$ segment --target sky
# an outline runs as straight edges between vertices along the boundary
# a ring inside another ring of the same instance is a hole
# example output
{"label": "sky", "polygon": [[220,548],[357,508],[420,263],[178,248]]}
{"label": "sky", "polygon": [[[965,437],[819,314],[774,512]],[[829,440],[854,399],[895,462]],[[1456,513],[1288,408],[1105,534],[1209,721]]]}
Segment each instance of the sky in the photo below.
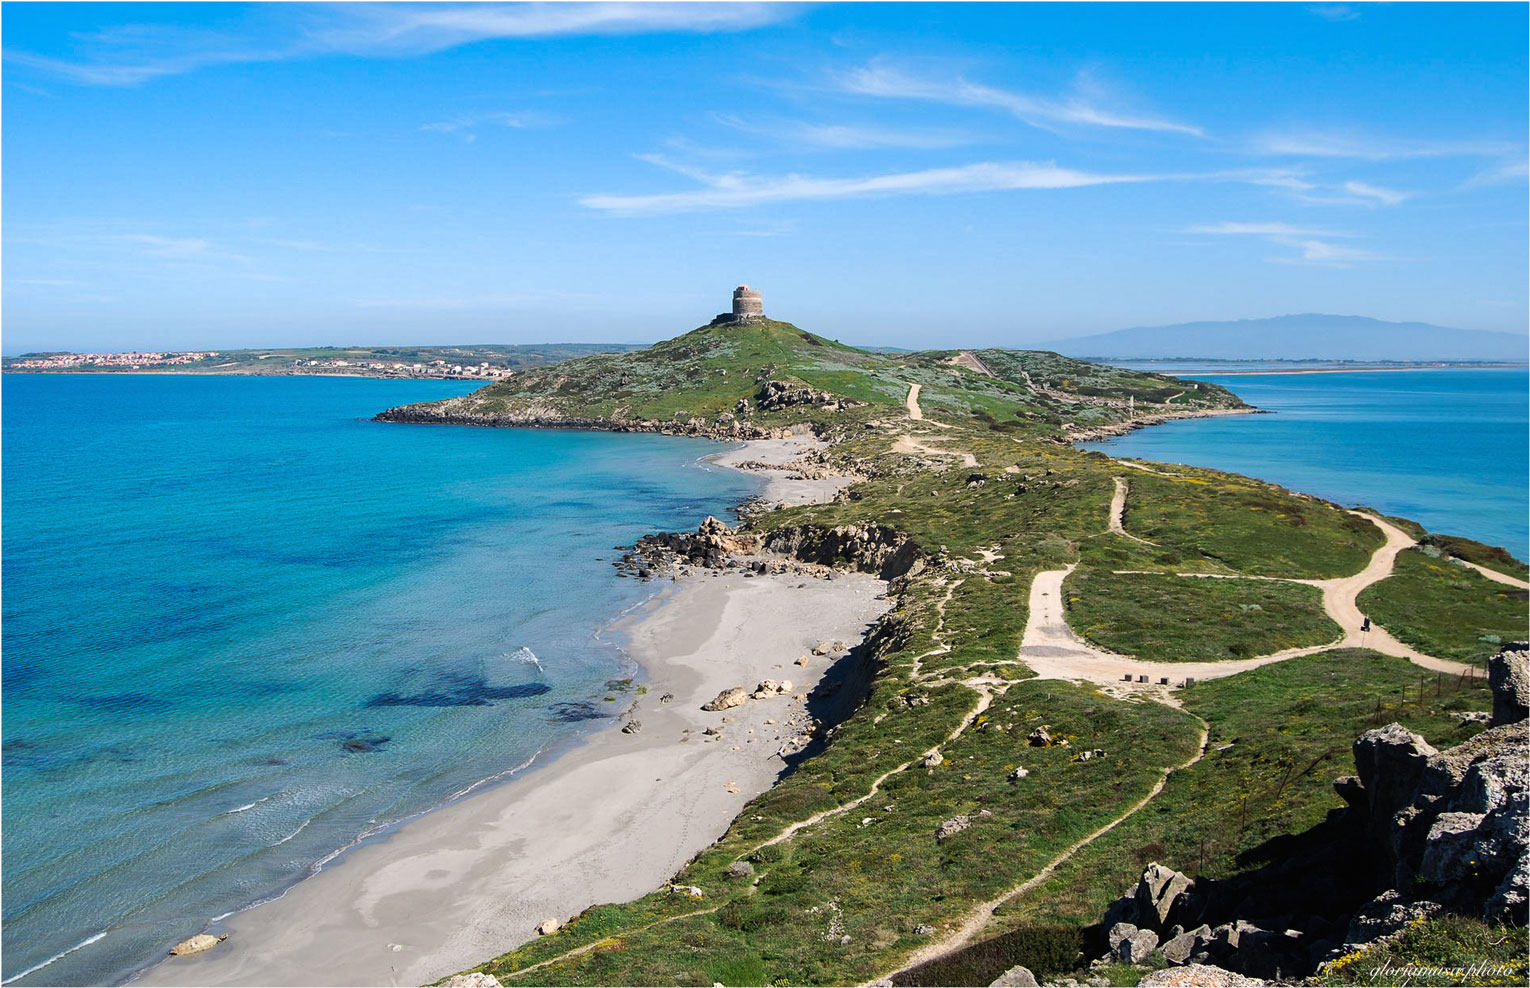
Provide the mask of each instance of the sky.
{"label": "sky", "polygon": [[1132,326],[1322,312],[1527,333],[1527,4],[1272,4],[83,4],[4,3],[0,187],[4,352],[406,343],[643,342],[679,334],[728,309],[735,284],[761,289],[767,314],[846,342],[912,347],[1011,346]]}

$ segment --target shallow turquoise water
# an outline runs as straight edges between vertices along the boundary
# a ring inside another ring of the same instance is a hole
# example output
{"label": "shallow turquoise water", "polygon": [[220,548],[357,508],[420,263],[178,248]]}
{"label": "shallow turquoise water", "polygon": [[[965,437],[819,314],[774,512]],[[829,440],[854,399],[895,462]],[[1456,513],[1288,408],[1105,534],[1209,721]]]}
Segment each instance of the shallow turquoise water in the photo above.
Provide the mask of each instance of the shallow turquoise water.
{"label": "shallow turquoise water", "polygon": [[[122,978],[213,917],[273,893],[361,834],[429,807],[601,724],[623,704],[603,702],[605,681],[631,673],[621,651],[595,637],[600,627],[651,589],[613,576],[613,548],[652,530],[691,527],[756,490],[749,477],[697,463],[716,444],[661,436],[384,425],[365,420],[387,406],[466,392],[465,384],[337,379],[6,375],[3,388],[4,506],[4,978],[22,983],[98,983]],[[79,948],[24,978],[16,976],[80,944]]]}
{"label": "shallow turquoise water", "polygon": [[1108,454],[1217,468],[1268,480],[1347,505],[1366,505],[1416,520],[1434,531],[1464,536],[1508,548],[1524,560],[1530,553],[1526,492],[1530,489],[1530,377],[1524,369],[1432,369],[1399,372],[1242,375],[1185,374],[1225,386],[1248,402],[1276,414],[1189,420],[1143,429],[1110,441],[1082,445]]}

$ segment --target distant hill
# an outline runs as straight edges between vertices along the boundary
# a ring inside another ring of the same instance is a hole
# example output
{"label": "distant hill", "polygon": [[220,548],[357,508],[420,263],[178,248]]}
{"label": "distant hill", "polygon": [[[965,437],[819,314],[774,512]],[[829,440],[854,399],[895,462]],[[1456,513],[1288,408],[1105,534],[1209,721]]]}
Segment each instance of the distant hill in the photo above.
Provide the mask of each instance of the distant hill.
{"label": "distant hill", "polygon": [[1244,360],[1306,360],[1422,361],[1445,360],[1526,361],[1529,347],[1526,335],[1458,329],[1413,322],[1390,322],[1364,317],[1306,313],[1261,319],[1198,322],[1128,329],[1032,345],[1038,349],[1048,349],[1071,356],[1140,359],[1185,357],[1190,358]]}

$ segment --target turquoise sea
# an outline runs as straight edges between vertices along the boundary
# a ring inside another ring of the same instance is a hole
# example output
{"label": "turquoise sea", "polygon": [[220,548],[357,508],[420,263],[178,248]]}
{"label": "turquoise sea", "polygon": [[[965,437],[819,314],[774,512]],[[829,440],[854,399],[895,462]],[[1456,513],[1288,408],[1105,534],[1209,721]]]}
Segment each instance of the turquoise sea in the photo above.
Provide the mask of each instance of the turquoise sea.
{"label": "turquoise sea", "polygon": [[622,706],[603,685],[633,672],[625,656],[597,631],[653,589],[612,575],[613,548],[652,530],[693,527],[705,513],[723,515],[757,488],[752,478],[697,462],[715,443],[661,436],[384,425],[366,420],[384,407],[467,392],[466,383],[315,378],[6,375],[3,382],[3,981],[24,984],[107,983],[123,979],[217,916],[279,892],[359,837],[448,800],[604,724]]}
{"label": "turquoise sea", "polygon": [[1515,369],[1435,369],[1379,372],[1226,375],[1190,373],[1180,375],[1224,385],[1250,403],[1275,414],[1187,420],[1144,429],[1108,441],[1083,445],[1109,454],[1217,468],[1260,478],[1349,505],[1368,505],[1389,514],[1409,517],[1433,530],[1506,547],[1522,559],[1530,555],[1530,525],[1527,521],[1530,480],[1530,371]]}

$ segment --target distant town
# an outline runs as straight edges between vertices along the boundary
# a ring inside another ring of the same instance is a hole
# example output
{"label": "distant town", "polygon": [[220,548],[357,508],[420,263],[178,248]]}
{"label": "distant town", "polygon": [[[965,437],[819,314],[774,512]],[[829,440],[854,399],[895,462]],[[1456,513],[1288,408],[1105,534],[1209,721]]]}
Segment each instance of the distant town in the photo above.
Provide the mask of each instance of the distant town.
{"label": "distant town", "polygon": [[142,351],[103,353],[43,352],[3,358],[5,372],[36,373],[87,373],[118,372],[259,375],[331,375],[382,378],[436,378],[496,381],[522,370],[590,354],[635,349],[635,344],[538,344],[441,347],[339,347],[184,352]]}

